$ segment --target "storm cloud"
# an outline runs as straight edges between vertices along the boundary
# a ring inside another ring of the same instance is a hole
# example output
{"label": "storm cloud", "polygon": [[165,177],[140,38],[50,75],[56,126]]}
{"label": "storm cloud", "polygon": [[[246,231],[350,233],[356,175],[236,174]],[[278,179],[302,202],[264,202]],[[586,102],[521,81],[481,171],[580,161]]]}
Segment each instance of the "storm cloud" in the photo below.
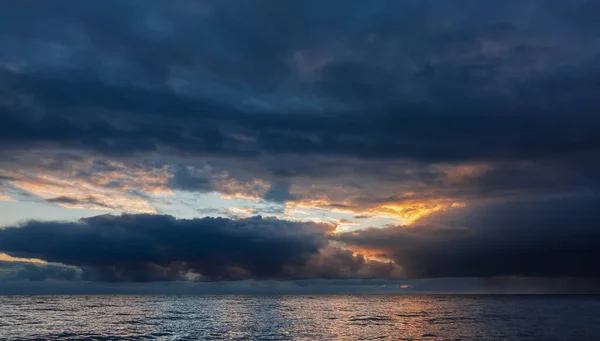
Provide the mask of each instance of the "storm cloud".
{"label": "storm cloud", "polygon": [[600,47],[591,41],[600,28],[593,25],[582,26],[578,18],[598,9],[586,1],[544,3],[508,1],[501,4],[462,3],[460,11],[436,1],[333,2],[321,7],[315,2],[249,2],[183,1],[168,7],[157,2],[111,1],[93,5],[61,2],[55,3],[19,2],[6,5],[3,14],[2,82],[1,135],[3,145],[79,148],[113,155],[171,150],[199,155],[256,156],[261,154],[336,155],[367,158],[388,157],[440,162],[480,159],[519,159],[595,150],[600,146],[596,132],[600,67]]}
{"label": "storm cloud", "polygon": [[433,215],[422,220],[412,227],[397,226],[378,229],[374,228],[356,232],[337,235],[335,238],[352,246],[372,250],[392,259],[403,268],[406,276],[413,278],[474,277],[492,278],[499,277],[579,278],[600,279],[600,270],[596,261],[600,255],[600,215],[597,209],[600,199],[596,196],[583,197],[567,197],[538,200],[523,200],[507,203],[484,203],[468,208]]}
{"label": "storm cloud", "polygon": [[258,217],[236,220],[221,218],[210,218],[179,220],[169,216],[149,215],[134,215],[112,216],[105,215],[84,219],[75,223],[45,222],[29,222],[19,227],[8,227],[0,230],[0,250],[12,256],[40,258],[46,261],[80,267],[84,269],[83,279],[111,281],[227,280],[254,279],[343,278],[379,278],[392,277],[394,267],[390,264],[368,261],[362,256],[327,246],[327,235],[334,227],[330,225],[283,221]]}

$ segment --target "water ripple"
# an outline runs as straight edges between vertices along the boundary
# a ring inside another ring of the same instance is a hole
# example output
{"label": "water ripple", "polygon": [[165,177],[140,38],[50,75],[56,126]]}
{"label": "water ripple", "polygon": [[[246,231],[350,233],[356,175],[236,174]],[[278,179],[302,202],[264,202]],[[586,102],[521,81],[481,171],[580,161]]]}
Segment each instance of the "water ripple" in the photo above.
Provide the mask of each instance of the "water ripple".
{"label": "water ripple", "polygon": [[0,340],[86,340],[110,341],[117,340],[379,340],[595,340],[600,333],[600,297],[545,298],[522,296],[508,296],[501,299],[483,296],[207,296],[108,296],[0,296]]}

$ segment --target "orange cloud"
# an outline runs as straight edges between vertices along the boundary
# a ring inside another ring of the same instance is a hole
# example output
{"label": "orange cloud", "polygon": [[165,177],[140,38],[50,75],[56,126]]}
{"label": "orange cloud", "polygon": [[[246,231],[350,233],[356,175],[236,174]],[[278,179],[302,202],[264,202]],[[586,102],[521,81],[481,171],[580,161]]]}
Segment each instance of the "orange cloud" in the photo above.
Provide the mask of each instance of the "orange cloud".
{"label": "orange cloud", "polygon": [[112,168],[117,170],[94,173],[90,176],[86,178],[90,183],[94,183],[98,186],[115,188],[123,191],[134,190],[157,196],[170,196],[174,194],[166,185],[171,175],[166,167],[151,169],[131,168],[124,164],[119,162],[110,161],[106,163]]}
{"label": "orange cloud", "polygon": [[[351,214],[354,216],[369,216],[369,219],[390,218],[397,220],[400,224],[407,225],[411,225],[420,219],[439,211],[466,207],[466,203],[449,199],[412,200],[408,199],[396,202],[391,201],[379,204],[363,205],[359,205],[351,201],[337,202],[332,202],[323,199],[319,200],[315,200],[287,203],[285,216],[290,217],[298,212],[297,208],[316,209],[330,211],[330,212]],[[349,225],[359,225],[358,223],[337,221],[340,226]],[[307,218],[307,220],[315,220],[312,218]]]}
{"label": "orange cloud", "polygon": [[24,171],[4,173],[12,179],[9,183],[14,186],[63,207],[99,210],[110,210],[135,213],[157,213],[150,201],[155,196],[169,196],[173,194],[166,185],[170,175],[166,168],[147,169],[137,166],[130,166],[117,162],[104,162],[102,167],[95,167],[94,160],[72,161],[62,167],[51,167],[57,161],[50,159],[40,159],[40,166]]}
{"label": "orange cloud", "polygon": [[133,195],[129,195],[119,190],[112,190],[100,187],[88,182],[83,179],[65,180],[46,175],[11,182],[12,185],[47,200],[51,201],[58,198],[67,198],[70,200],[60,201],[54,201],[57,205],[68,208],[75,208],[103,210],[113,210],[125,212],[148,213],[156,213],[156,210],[145,200],[139,197]]}
{"label": "orange cloud", "polygon": [[0,253],[0,261],[9,262],[24,262],[40,264],[47,264],[47,262],[40,259],[32,258],[23,258],[13,257],[9,255],[4,253]]}
{"label": "orange cloud", "polygon": [[428,202],[419,202],[405,203],[397,205],[395,204],[385,205],[374,209],[373,212],[387,213],[400,218],[405,225],[410,225],[422,218],[437,212],[447,210],[453,208],[458,208],[465,207],[466,203],[457,202],[439,201],[433,200]]}

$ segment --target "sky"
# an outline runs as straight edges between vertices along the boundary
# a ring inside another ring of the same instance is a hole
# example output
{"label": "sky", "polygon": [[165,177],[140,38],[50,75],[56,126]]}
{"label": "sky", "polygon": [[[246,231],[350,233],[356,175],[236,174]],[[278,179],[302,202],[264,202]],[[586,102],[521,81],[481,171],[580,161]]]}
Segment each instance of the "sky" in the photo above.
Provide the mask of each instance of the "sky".
{"label": "sky", "polygon": [[4,1],[0,6],[0,293],[159,292],[497,292],[570,293],[600,292],[600,93],[600,3],[593,0],[507,0],[503,1],[389,0],[288,0],[156,0],[52,1]]}

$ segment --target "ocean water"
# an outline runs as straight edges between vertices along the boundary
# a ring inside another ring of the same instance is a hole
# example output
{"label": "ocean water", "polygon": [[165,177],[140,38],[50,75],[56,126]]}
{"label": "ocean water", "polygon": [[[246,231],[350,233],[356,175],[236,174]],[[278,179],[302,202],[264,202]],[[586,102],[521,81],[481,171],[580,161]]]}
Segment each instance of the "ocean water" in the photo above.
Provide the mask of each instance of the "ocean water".
{"label": "ocean water", "polygon": [[107,296],[0,296],[0,340],[7,340],[600,340],[600,298],[585,296],[391,296],[380,295],[296,296]]}

